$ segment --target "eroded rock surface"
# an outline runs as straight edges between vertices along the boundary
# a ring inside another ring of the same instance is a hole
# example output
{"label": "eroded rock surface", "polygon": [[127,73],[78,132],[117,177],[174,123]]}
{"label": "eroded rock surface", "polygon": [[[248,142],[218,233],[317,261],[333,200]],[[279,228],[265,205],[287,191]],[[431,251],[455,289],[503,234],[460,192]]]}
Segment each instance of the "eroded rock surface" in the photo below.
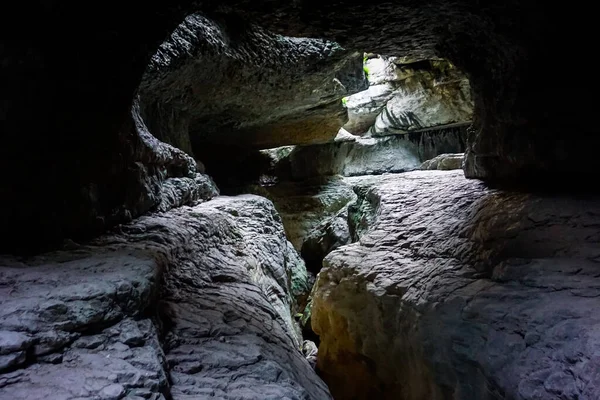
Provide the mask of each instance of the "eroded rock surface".
{"label": "eroded rock surface", "polygon": [[199,14],[194,14],[187,17],[153,57],[140,88],[145,117],[156,136],[204,159],[213,155],[204,148],[213,145],[231,145],[264,148],[295,144],[320,143],[330,141],[346,121],[346,113],[340,101],[342,97],[366,89],[368,84],[363,71],[361,53],[345,50],[335,42],[318,39],[283,37],[251,24],[244,18],[231,15],[211,20]]}
{"label": "eroded rock surface", "polygon": [[96,398],[101,399],[192,399],[206,398],[241,399],[327,399],[330,395],[301,352],[302,341],[292,315],[300,307],[295,300],[309,291],[304,264],[285,237],[279,216],[269,200],[250,195],[231,198],[223,197],[192,207],[185,207],[142,218],[83,247],[71,242],[68,249],[26,259],[3,256],[0,269],[0,398],[15,400]]}
{"label": "eroded rock surface", "polygon": [[238,189],[244,192],[252,192],[269,198],[275,205],[280,215],[288,237],[294,248],[300,251],[305,241],[312,232],[328,222],[332,218],[343,218],[344,211],[348,204],[356,200],[356,196],[351,186],[345,183],[341,177],[336,176],[318,177],[301,181],[284,181],[271,186],[262,186],[256,185],[248,186]]}
{"label": "eroded rock surface", "polygon": [[305,146],[297,146],[289,155],[289,162],[290,174],[293,179],[300,179],[315,176],[339,174],[345,176],[354,176],[411,171],[419,168],[422,162],[441,153],[463,151],[465,132],[457,128],[427,132],[381,138],[372,137],[368,138],[355,137],[354,140],[350,140],[323,145]]}
{"label": "eroded rock surface", "polygon": [[366,134],[373,136],[381,136],[406,133],[414,131],[421,131],[439,127],[460,124],[470,124],[473,116],[473,101],[471,97],[471,89],[467,77],[452,64],[445,60],[427,60],[405,64],[400,57],[380,57],[368,59],[365,64],[369,72],[369,86],[368,90],[349,96],[346,103],[348,110],[349,122],[343,127],[353,134]]}
{"label": "eroded rock surface", "polygon": [[315,288],[312,313],[312,327],[320,336],[318,366],[336,399],[376,398],[381,399],[597,399],[600,395],[600,318],[596,310],[600,304],[600,203],[598,198],[541,196],[490,190],[480,183],[464,179],[462,171],[420,171],[393,176],[345,178],[359,191],[378,200],[376,215],[358,242],[337,249],[326,257]]}

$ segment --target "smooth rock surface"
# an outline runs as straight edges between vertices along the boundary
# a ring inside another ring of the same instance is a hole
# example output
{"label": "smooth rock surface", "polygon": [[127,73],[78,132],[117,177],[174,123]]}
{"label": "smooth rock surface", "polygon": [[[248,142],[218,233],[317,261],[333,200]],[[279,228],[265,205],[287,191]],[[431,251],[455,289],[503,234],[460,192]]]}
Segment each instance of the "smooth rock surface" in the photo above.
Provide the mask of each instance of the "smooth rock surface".
{"label": "smooth rock surface", "polygon": [[600,301],[600,200],[596,197],[546,196],[490,190],[480,183],[465,179],[461,171],[419,171],[399,175],[347,178],[357,192],[377,199],[376,213],[358,242],[338,248],[326,257],[314,291],[311,326],[320,336],[318,367],[336,399],[459,399],[463,400],[510,399],[597,399],[600,395],[600,318],[597,312]]}
{"label": "smooth rock surface", "polygon": [[327,389],[301,353],[302,342],[298,327],[292,316],[302,305],[295,300],[307,295],[309,288],[304,264],[285,237],[281,221],[271,202],[261,197],[248,195],[233,198],[221,197],[193,207],[184,207],[142,218],[84,246],[72,242],[67,249],[26,259],[4,256],[0,264],[0,373],[0,398],[14,400],[98,398],[193,399],[212,397],[227,399],[330,399]]}

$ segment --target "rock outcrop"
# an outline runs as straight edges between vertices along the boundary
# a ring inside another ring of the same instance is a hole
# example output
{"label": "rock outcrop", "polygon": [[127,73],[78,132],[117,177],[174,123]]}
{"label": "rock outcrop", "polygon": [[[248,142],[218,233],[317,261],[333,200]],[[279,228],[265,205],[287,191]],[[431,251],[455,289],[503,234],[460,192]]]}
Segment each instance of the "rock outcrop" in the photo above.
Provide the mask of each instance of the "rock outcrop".
{"label": "rock outcrop", "polygon": [[[221,160],[220,162],[207,165],[208,172],[215,171],[219,185],[226,188],[239,183],[234,181],[244,179],[251,181],[268,180],[275,182],[284,180],[299,181],[316,177],[337,175],[352,176],[411,171],[419,168],[423,162],[442,154],[464,152],[467,133],[465,127],[450,128],[383,137],[362,137],[349,134],[338,135],[339,140],[328,144],[305,146],[289,146],[261,151],[257,153],[244,153],[233,160]],[[238,179],[230,179],[234,175]],[[240,171],[236,176],[234,171]],[[223,171],[230,172],[226,175]]]}
{"label": "rock outcrop", "polygon": [[266,148],[297,144],[321,143],[332,140],[347,118],[340,100],[345,96],[369,87],[362,68],[362,53],[346,51],[336,43],[319,39],[285,37],[268,32],[240,17],[226,16],[213,21],[199,14],[189,15],[152,58],[140,87],[140,94],[144,109],[144,116],[154,134],[160,139],[173,144],[203,159],[211,156],[216,145]]}
{"label": "rock outcrop", "polygon": [[361,135],[367,133],[371,136],[381,136],[428,130],[453,125],[470,125],[473,114],[473,104],[469,82],[466,76],[447,60],[428,60],[406,64],[396,57],[385,57],[381,57],[368,59],[365,64],[369,72],[369,89],[348,97],[346,104],[350,121],[343,127],[351,133]]}
{"label": "rock outcrop", "polygon": [[231,198],[223,197],[192,207],[184,207],[142,218],[82,247],[73,242],[66,249],[26,259],[3,256],[0,268],[0,398],[15,400],[96,398],[101,399],[187,399],[210,398],[235,399],[329,399],[327,389],[301,353],[302,342],[292,315],[303,306],[295,301],[309,290],[304,264],[285,237],[279,216],[267,199],[249,195]]}
{"label": "rock outcrop", "polygon": [[600,203],[597,197],[553,197],[487,189],[483,184],[465,179],[462,171],[420,171],[398,175],[346,178],[360,195],[376,198],[376,216],[357,242],[337,249],[326,257],[314,291],[311,326],[320,336],[318,367],[336,399],[459,399],[463,400],[508,399],[594,399],[600,397],[600,319],[596,311],[600,303],[599,250]]}
{"label": "rock outcrop", "polygon": [[249,185],[236,189],[241,192],[258,194],[267,198],[273,202],[281,217],[288,238],[297,251],[301,251],[304,243],[314,230],[331,219],[339,217],[348,204],[356,201],[356,195],[350,186],[344,182],[342,178],[337,176],[319,177],[302,181],[285,181],[271,186]]}

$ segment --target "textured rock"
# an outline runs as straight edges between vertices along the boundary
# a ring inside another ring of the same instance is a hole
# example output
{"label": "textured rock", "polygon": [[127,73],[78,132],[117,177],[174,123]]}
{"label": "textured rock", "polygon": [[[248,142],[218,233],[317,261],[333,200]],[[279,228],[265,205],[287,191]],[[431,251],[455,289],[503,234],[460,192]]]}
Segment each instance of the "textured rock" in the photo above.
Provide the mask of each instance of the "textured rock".
{"label": "textured rock", "polygon": [[441,154],[432,159],[426,161],[421,165],[420,170],[443,170],[462,169],[462,165],[464,160],[464,153],[459,153],[455,154]]}
{"label": "textured rock", "polygon": [[202,160],[212,154],[204,148],[211,145],[231,145],[267,148],[284,145],[326,142],[332,140],[346,120],[345,110],[340,102],[342,97],[367,88],[368,84],[363,74],[362,53],[345,51],[336,43],[319,39],[291,38],[273,34],[249,23],[244,19],[231,16],[212,21],[198,14],[187,17],[153,57],[140,87],[141,98],[145,109],[145,118],[157,137],[180,147],[191,153],[192,149]]}
{"label": "textured rock", "polygon": [[473,113],[473,104],[468,78],[446,60],[430,60],[401,65],[399,58],[393,57],[386,58],[380,57],[369,59],[366,63],[369,73],[370,89],[348,97],[346,104],[350,121],[343,128],[355,134],[363,134],[367,132],[373,136],[380,136],[405,133],[455,124],[470,124]]}
{"label": "textured rock", "polygon": [[[87,238],[119,223],[127,222],[150,211],[165,211],[185,204],[189,205],[212,198],[220,193],[211,178],[204,174],[193,158],[177,148],[156,139],[148,130],[140,115],[138,103],[134,102],[126,121],[121,128],[116,146],[118,150],[107,153],[97,167],[103,176],[82,186],[75,197],[70,197],[74,187],[67,189],[61,186],[50,189],[49,193],[59,192],[64,193],[65,199],[51,211],[46,208],[53,203],[49,200],[32,206],[30,214],[19,222],[24,225],[31,217],[49,222],[39,229],[27,232],[20,228],[10,234],[0,246],[12,252],[55,248],[63,238]],[[22,217],[3,208],[3,219],[9,227],[16,218]],[[10,203],[20,191],[13,191],[3,199]],[[38,199],[30,198],[27,202],[33,201]]]}
{"label": "textured rock", "polygon": [[343,218],[345,207],[356,199],[356,195],[350,186],[345,183],[341,177],[332,176],[328,177],[318,177],[301,181],[283,181],[271,186],[251,185],[236,189],[241,192],[260,194],[268,198],[273,202],[281,217],[288,238],[296,250],[300,251],[304,243],[313,231],[323,229],[332,218]]}
{"label": "textured rock", "polygon": [[241,167],[241,169],[262,169],[262,174],[282,179],[300,180],[312,177],[334,175],[352,176],[384,173],[389,172],[402,172],[418,169],[422,162],[443,153],[455,153],[464,151],[465,147],[466,130],[461,128],[444,129],[378,138],[353,136],[340,136],[345,139],[332,143],[320,145],[288,147],[281,149],[274,149],[262,152],[268,162],[261,158],[262,164],[255,158],[250,158],[246,164],[254,165],[249,167]]}
{"label": "textured rock", "polygon": [[596,312],[600,296],[600,282],[598,276],[600,205],[597,197],[540,196],[486,189],[482,184],[464,179],[462,171],[421,171],[398,175],[345,179],[367,194],[378,199],[376,216],[358,242],[340,248],[329,254],[319,275],[313,301],[312,327],[320,336],[318,367],[336,399],[354,398],[403,399],[594,399],[600,397],[600,320]]}
{"label": "textured rock", "polygon": [[471,90],[468,79],[451,64],[445,61],[429,60],[407,65],[397,65],[397,74],[399,81],[393,97],[386,103],[385,107],[377,116],[369,131],[371,136],[383,136],[393,134],[399,134],[451,125],[470,124],[473,113],[473,103],[471,97]]}
{"label": "textured rock", "polygon": [[[94,216],[124,204],[122,188],[128,187],[123,168],[112,168],[119,163],[119,154],[129,154],[120,143],[132,100],[148,62],[160,44],[188,14],[199,10],[215,19],[220,15],[238,15],[282,36],[322,38],[339,42],[345,49],[397,55],[418,60],[437,55],[449,59],[470,77],[476,109],[467,160],[469,175],[489,179],[508,177],[550,178],[553,187],[558,176],[571,178],[573,173],[596,174],[595,155],[600,139],[597,125],[589,122],[596,109],[595,102],[575,101],[597,91],[598,81],[591,79],[581,84],[555,86],[557,70],[548,67],[548,60],[556,59],[556,49],[570,49],[570,54],[589,54],[589,38],[595,37],[594,15],[585,4],[569,5],[523,0],[484,4],[468,0],[419,2],[414,0],[361,2],[338,0],[325,2],[269,0],[258,3],[238,0],[149,2],[132,1],[125,10],[119,2],[108,0],[96,5],[94,12],[76,19],[69,4],[35,1],[3,4],[4,28],[0,59],[2,142],[0,149],[0,170],[6,171],[0,183],[1,236],[11,238],[0,243],[5,250],[14,251],[15,244],[28,242],[29,247],[96,227]],[[97,185],[103,211],[94,210],[82,194],[89,193],[89,185]],[[27,15],[27,27],[19,26],[21,20],[13,15]],[[18,40],[8,33],[19,31]]]}
{"label": "textured rock", "polygon": [[298,308],[296,297],[305,296],[309,288],[303,263],[286,238],[278,215],[268,200],[255,196],[241,196],[233,198],[223,197],[192,207],[185,207],[138,219],[135,223],[120,226],[118,232],[100,238],[86,246],[71,245],[72,249],[50,253],[27,259],[3,257],[0,269],[0,365],[0,398],[15,400],[96,398],[100,399],[139,398],[151,399],[216,397],[226,399],[327,399],[329,393],[300,351],[302,342],[292,315]]}

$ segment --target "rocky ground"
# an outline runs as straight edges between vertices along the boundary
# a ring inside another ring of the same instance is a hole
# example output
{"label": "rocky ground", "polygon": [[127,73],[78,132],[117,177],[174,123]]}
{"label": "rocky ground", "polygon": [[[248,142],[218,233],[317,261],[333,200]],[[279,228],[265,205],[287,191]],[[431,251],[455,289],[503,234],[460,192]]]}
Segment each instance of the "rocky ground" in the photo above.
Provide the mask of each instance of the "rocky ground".
{"label": "rocky ground", "polygon": [[313,292],[312,327],[320,337],[318,367],[336,399],[545,399],[596,399],[600,394],[600,318],[596,310],[600,304],[600,278],[599,251],[600,203],[597,198],[524,194],[489,189],[479,182],[465,179],[462,171],[418,171],[404,174],[346,178],[360,197],[370,198],[377,206],[364,209],[367,227],[358,242],[338,248],[327,256]]}
{"label": "rocky ground", "polygon": [[301,352],[304,347],[292,315],[302,306],[295,301],[309,291],[304,264],[285,237],[280,218],[270,202],[264,198],[248,195],[236,197],[221,197],[193,207],[185,207],[141,218],[85,246],[71,242],[62,250],[27,259],[3,256],[0,262],[0,398],[4,400],[66,399],[196,399],[211,398],[234,399],[330,399],[327,389]]}

